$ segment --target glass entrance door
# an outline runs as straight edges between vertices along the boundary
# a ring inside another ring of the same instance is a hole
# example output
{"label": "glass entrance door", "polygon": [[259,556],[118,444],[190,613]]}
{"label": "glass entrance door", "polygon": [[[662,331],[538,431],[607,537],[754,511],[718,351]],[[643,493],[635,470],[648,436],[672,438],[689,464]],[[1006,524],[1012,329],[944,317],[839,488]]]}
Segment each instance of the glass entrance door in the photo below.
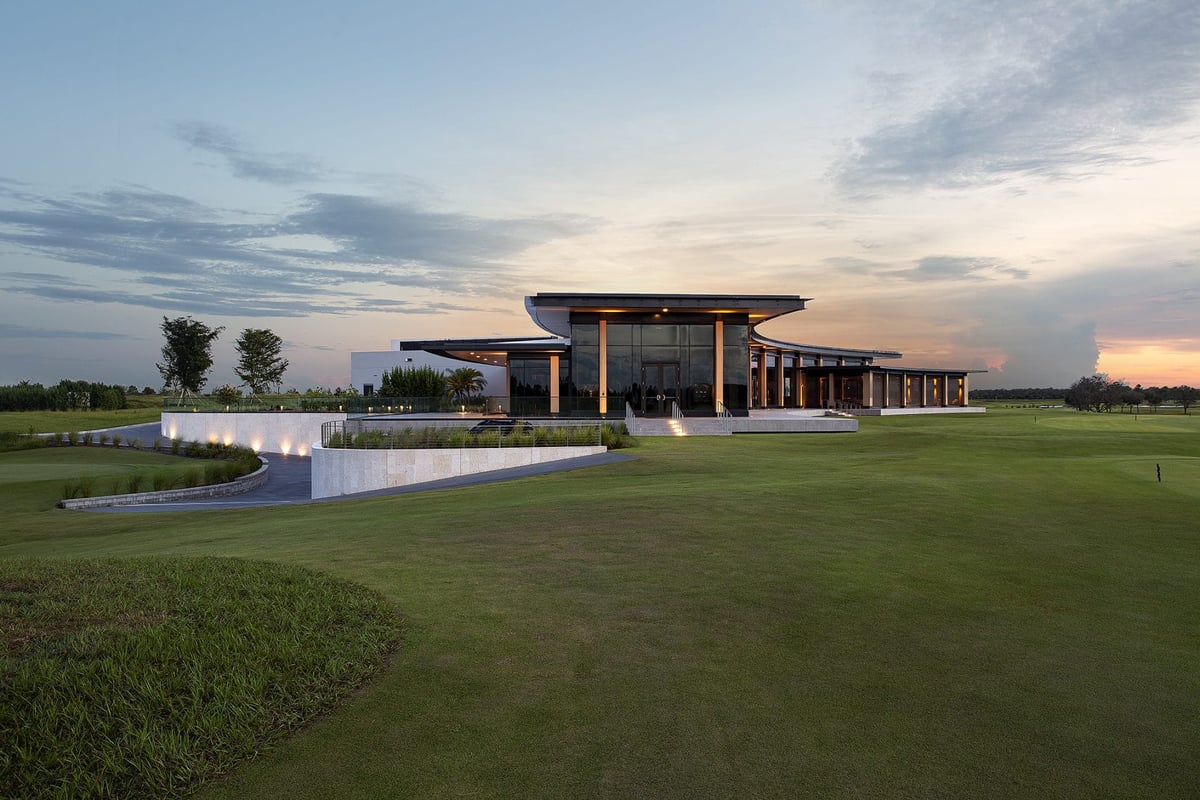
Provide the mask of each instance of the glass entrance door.
{"label": "glass entrance door", "polygon": [[678,362],[643,362],[641,369],[642,402],[640,412],[646,416],[670,416],[679,395],[680,367]]}

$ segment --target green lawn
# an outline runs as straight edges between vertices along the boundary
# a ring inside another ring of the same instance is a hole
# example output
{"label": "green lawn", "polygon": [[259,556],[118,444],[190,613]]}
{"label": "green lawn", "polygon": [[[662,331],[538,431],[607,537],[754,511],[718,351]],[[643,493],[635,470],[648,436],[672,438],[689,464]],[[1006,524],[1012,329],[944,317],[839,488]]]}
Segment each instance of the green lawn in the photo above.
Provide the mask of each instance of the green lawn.
{"label": "green lawn", "polygon": [[145,405],[145,401],[138,399],[139,406],[117,410],[0,412],[0,432],[19,433],[63,433],[99,430],[128,425],[157,421],[161,418],[162,402],[160,397],[151,405]]}
{"label": "green lawn", "polygon": [[[405,618],[405,640],[383,678],[332,715],[201,792],[200,798],[624,797],[1193,797],[1200,727],[1200,416],[1090,415],[1063,410],[993,408],[986,416],[866,418],[857,434],[642,440],[632,462],[458,490],[297,507],[146,515],[85,514],[28,507],[7,511],[0,529],[0,556],[234,555],[316,567],[377,589],[395,603]],[[29,493],[16,470],[0,491]]]}

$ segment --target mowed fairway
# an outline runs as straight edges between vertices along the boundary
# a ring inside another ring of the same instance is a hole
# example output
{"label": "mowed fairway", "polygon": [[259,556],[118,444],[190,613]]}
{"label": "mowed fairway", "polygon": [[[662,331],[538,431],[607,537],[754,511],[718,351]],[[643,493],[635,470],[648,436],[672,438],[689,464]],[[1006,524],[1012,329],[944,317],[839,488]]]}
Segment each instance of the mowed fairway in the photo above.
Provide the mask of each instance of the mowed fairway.
{"label": "mowed fairway", "polygon": [[401,650],[380,681],[301,734],[200,792],[201,798],[655,797],[1008,798],[1195,797],[1200,766],[1200,416],[1133,416],[998,408],[984,416],[864,419],[857,434],[643,440],[627,463],[452,491],[252,511],[138,515],[67,512],[31,509],[5,511],[0,527],[0,556],[78,556],[195,553],[266,558],[320,568],[385,592],[406,618]]}

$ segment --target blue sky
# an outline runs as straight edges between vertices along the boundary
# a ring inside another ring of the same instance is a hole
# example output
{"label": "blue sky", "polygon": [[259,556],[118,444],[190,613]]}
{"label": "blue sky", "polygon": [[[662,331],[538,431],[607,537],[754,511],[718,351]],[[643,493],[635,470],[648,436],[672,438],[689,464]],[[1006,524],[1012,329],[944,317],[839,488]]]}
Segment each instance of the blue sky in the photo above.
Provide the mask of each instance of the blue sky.
{"label": "blue sky", "polygon": [[282,335],[291,365],[284,383],[297,387],[346,385],[351,350],[387,350],[392,339],[539,333],[523,311],[522,296],[539,291],[745,292],[812,297],[808,310],[764,327],[767,335],[799,342],[903,351],[905,365],[986,368],[975,386],[1063,386],[1097,369],[1135,384],[1200,384],[1200,13],[1195,2],[978,1],[463,3],[66,3],[9,1],[0,30],[0,331],[0,383],[78,378],[157,387],[161,318],[187,315],[223,327],[209,386],[235,381],[233,341],[247,327],[268,327]]}

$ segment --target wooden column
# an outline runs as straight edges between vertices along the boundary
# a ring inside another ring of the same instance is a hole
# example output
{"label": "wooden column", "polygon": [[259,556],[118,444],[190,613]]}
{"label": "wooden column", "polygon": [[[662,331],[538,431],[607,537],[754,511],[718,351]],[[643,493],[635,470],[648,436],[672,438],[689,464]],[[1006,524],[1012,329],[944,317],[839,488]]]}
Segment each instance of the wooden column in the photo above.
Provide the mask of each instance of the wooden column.
{"label": "wooden column", "polygon": [[724,381],[723,320],[717,319],[714,324],[714,382],[712,392],[714,403],[714,409],[718,409],[724,404]]}
{"label": "wooden column", "polygon": [[601,415],[607,415],[607,320],[601,319],[598,324],[599,340],[599,410]]}
{"label": "wooden column", "polygon": [[560,357],[556,354],[550,356],[550,414],[558,414],[560,411],[560,382],[559,378],[560,364]]}

